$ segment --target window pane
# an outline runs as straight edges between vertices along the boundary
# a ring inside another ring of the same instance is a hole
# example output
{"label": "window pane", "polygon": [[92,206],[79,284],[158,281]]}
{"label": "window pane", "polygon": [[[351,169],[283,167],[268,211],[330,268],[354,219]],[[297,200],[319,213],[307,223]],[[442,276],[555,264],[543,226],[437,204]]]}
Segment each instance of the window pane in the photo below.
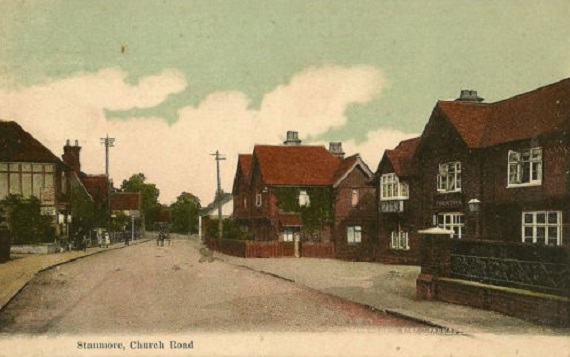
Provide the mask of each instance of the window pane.
{"label": "window pane", "polygon": [[545,242],[546,232],[546,228],[544,227],[536,227],[536,239],[537,243],[541,243],[544,244]]}
{"label": "window pane", "polygon": [[545,223],[545,219],[546,213],[544,212],[539,212],[537,213],[536,214],[536,220],[537,224],[543,224]]}
{"label": "window pane", "polygon": [[548,212],[548,223],[551,224],[556,224],[558,221],[558,212]]}
{"label": "window pane", "polygon": [[32,175],[28,173],[24,174],[22,174],[22,194],[24,197],[28,197],[32,195]]}
{"label": "window pane", "polygon": [[524,223],[527,224],[532,224],[533,222],[533,214],[531,213],[524,213]]}
{"label": "window pane", "polygon": [[0,163],[0,171],[7,171],[8,169],[8,164],[6,163]]}
{"label": "window pane", "polygon": [[32,165],[30,164],[22,164],[22,171],[25,172],[31,172]]}
{"label": "window pane", "polygon": [[43,165],[39,164],[33,164],[32,167],[34,172],[42,172],[43,170]]}
{"label": "window pane", "polygon": [[43,174],[34,174],[33,177],[33,195],[40,197],[41,188],[44,187],[43,182]]}
{"label": "window pane", "polygon": [[525,227],[524,230],[524,236],[525,242],[529,239],[531,243],[533,240],[533,227]]}
{"label": "window pane", "polygon": [[6,196],[8,195],[8,173],[2,172],[0,172],[0,199],[2,199]]}
{"label": "window pane", "polygon": [[47,172],[54,172],[54,165],[52,164],[46,164],[47,165],[44,165],[46,173]]}
{"label": "window pane", "polygon": [[46,173],[44,179],[45,179],[44,186],[45,187],[54,187],[53,181],[54,183],[54,178],[53,174]]}
{"label": "window pane", "polygon": [[15,171],[19,171],[20,167],[20,165],[18,164],[11,164],[9,165],[10,171],[14,172]]}
{"label": "window pane", "polygon": [[9,182],[10,180],[10,193],[13,194],[21,194],[20,181],[20,174],[18,173],[12,173],[11,172]]}

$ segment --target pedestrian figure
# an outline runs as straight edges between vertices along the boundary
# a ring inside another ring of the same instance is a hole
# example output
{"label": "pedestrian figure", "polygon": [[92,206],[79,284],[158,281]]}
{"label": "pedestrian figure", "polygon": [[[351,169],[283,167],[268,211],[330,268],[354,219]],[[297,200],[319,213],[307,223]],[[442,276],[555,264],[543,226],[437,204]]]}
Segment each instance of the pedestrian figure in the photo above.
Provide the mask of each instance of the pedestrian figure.
{"label": "pedestrian figure", "polygon": [[125,235],[125,246],[129,246],[130,245],[129,238],[131,238],[127,235]]}

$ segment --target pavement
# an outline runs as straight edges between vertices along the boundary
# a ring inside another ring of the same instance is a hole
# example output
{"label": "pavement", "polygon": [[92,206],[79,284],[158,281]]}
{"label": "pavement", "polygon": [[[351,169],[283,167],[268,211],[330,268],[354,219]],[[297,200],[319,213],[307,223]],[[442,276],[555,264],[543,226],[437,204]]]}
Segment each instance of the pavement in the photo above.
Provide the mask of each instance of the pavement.
{"label": "pavement", "polygon": [[[420,270],[418,266],[386,265],[378,263],[350,262],[328,259],[304,258],[240,258],[214,252],[214,260],[242,267],[283,279],[381,311],[393,316],[414,320],[445,329],[449,332],[467,334],[536,335],[546,335],[557,336],[570,334],[570,329],[564,329],[548,327],[498,313],[466,306],[434,301],[416,300],[415,282]],[[87,256],[125,247],[122,242],[106,248],[89,248],[85,251],[74,251],[44,255],[14,255],[12,260],[0,265],[0,311],[16,295],[21,291],[36,274],[47,269]],[[148,235],[145,239],[137,240],[130,244],[142,243],[151,239]],[[197,250],[201,247],[197,238],[193,237]]]}
{"label": "pavement", "polygon": [[[11,260],[0,265],[0,311],[27,285],[29,281],[39,273],[50,268],[88,256],[102,253],[112,250],[125,248],[124,242],[120,242],[109,246],[108,248],[88,248],[84,251],[67,251],[59,253],[49,254],[11,254]],[[137,244],[148,241],[151,237],[151,234],[144,238],[130,241],[130,244]]]}

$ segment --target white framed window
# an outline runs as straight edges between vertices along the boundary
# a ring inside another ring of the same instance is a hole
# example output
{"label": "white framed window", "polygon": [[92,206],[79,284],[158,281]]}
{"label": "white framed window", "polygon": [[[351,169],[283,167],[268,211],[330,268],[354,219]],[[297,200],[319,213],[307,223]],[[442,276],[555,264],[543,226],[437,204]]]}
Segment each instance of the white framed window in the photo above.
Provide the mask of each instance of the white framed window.
{"label": "white framed window", "polygon": [[542,148],[533,148],[519,152],[510,150],[508,153],[508,187],[540,185],[542,182]]}
{"label": "white framed window", "polygon": [[295,231],[293,227],[285,227],[283,231],[283,241],[288,242],[293,242],[294,240],[294,235]]}
{"label": "white framed window", "polygon": [[262,203],[262,195],[261,193],[257,193],[256,196],[256,205],[257,207],[261,207]]}
{"label": "white framed window", "polygon": [[437,191],[442,193],[453,192],[461,192],[461,162],[450,162],[448,163],[440,164],[437,179]]}
{"label": "white framed window", "polygon": [[549,245],[561,245],[562,237],[562,211],[526,211],[522,213],[522,242],[527,243],[533,243]]}
{"label": "white framed window", "polygon": [[462,238],[464,235],[464,213],[439,213],[436,218],[437,220],[437,226],[441,228],[454,231],[453,238]]}
{"label": "white framed window", "polygon": [[353,189],[351,193],[351,201],[352,207],[354,207],[358,205],[359,201],[359,193],[358,189]]}
{"label": "white framed window", "polygon": [[350,244],[357,244],[361,243],[362,235],[362,227],[358,225],[354,226],[347,226],[347,242]]}
{"label": "white framed window", "polygon": [[381,200],[400,200],[409,198],[409,190],[407,182],[400,182],[398,176],[394,173],[382,174],[381,179],[380,188],[381,192],[380,197]]}
{"label": "white framed window", "polygon": [[300,207],[309,207],[310,205],[310,198],[306,191],[305,190],[301,190],[299,194],[298,201]]}
{"label": "white framed window", "polygon": [[391,242],[390,247],[391,249],[404,250],[410,250],[408,236],[408,232],[402,231],[392,231],[391,234]]}
{"label": "white framed window", "polygon": [[10,194],[17,194],[26,197],[35,196],[40,197],[42,188],[49,188],[53,187],[54,179],[54,164],[28,163],[0,163],[0,199]]}

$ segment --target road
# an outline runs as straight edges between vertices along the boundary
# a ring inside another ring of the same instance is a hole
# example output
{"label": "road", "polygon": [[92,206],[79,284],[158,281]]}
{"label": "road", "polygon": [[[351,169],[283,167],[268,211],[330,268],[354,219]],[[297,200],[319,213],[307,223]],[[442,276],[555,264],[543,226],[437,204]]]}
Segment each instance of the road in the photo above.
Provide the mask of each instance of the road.
{"label": "road", "polygon": [[281,331],[362,331],[392,329],[396,332],[412,328],[417,331],[428,327],[414,322],[386,315],[357,304],[304,287],[285,280],[219,261],[199,263],[198,243],[187,239],[173,239],[170,246],[159,247],[152,241],[87,257],[43,272],[33,279],[28,285],[0,314],[0,332],[4,334],[20,333],[29,334],[109,334],[207,332]]}

